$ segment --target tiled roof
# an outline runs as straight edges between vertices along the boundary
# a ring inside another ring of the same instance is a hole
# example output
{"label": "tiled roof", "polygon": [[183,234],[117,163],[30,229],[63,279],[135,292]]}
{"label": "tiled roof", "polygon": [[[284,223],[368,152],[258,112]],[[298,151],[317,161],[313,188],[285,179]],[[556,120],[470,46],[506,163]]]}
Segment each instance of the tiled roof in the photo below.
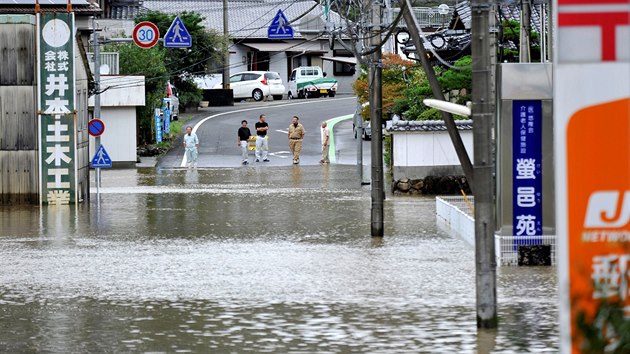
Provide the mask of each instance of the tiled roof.
{"label": "tiled roof", "polygon": [[[292,1],[230,0],[228,6],[229,31],[231,36],[237,38],[267,38],[267,30],[278,10],[282,11],[290,22],[308,12],[313,6],[317,5],[309,14],[309,16],[323,16],[323,10],[319,2],[296,0]],[[219,0],[143,0],[143,7],[149,10],[159,11],[167,13],[180,13],[186,11],[193,11],[198,13],[206,19],[202,22],[206,28],[223,31],[223,2]],[[331,12],[331,18],[334,23],[341,22],[338,14]],[[303,38],[297,29],[295,24],[293,24],[295,38]],[[305,16],[298,20],[298,27],[300,22],[309,18]]]}
{"label": "tiled roof", "polygon": [[[392,122],[392,126],[387,129],[390,132],[405,132],[428,131],[446,131],[447,129],[444,123],[445,122],[441,120],[429,121],[406,121],[401,120]],[[460,130],[473,130],[473,120],[456,120],[455,123],[459,131]]]}

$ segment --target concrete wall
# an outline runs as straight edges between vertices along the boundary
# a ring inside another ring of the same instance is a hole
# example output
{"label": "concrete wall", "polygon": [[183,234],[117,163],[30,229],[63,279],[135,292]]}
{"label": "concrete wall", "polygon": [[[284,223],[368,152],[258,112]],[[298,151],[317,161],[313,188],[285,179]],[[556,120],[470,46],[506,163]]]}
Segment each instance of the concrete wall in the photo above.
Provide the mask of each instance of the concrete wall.
{"label": "concrete wall", "polygon": [[[136,162],[137,129],[136,106],[145,106],[145,76],[101,76],[101,85],[103,89],[110,87],[101,94],[101,118],[105,125],[105,130],[101,138],[101,143],[105,148],[115,166],[126,167],[134,167]],[[90,137],[90,151],[96,151],[94,143],[94,137]],[[89,99],[90,107],[94,106],[94,96]]]}
{"label": "concrete wall", "polygon": [[[137,138],[136,109],[135,105],[125,107],[102,107],[102,119],[105,124],[105,131],[101,137],[101,143],[105,148],[115,166],[135,166],[136,160],[136,136]],[[94,143],[94,137],[90,137],[90,151],[96,151]]]}
{"label": "concrete wall", "polygon": [[[456,175],[463,174],[457,155],[449,136],[446,131],[428,131],[424,132],[397,132],[393,134],[393,163],[394,181],[403,178],[421,179],[429,175]],[[469,156],[473,157],[473,139],[472,130],[460,130],[461,136]]]}

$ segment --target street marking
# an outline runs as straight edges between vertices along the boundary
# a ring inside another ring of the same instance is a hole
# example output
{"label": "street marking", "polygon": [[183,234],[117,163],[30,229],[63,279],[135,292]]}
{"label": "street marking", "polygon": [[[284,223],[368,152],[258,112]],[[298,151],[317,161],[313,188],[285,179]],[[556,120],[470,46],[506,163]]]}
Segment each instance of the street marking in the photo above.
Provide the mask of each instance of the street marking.
{"label": "street marking", "polygon": [[338,123],[342,121],[354,118],[354,114],[349,114],[351,115],[347,115],[333,118],[326,121],[329,129],[329,138],[330,142],[329,147],[329,159],[331,164],[336,162],[335,143],[333,131],[334,131],[334,126]]}
{"label": "street marking", "polygon": [[281,158],[287,158],[290,156],[282,156],[283,154],[285,155],[292,154],[288,151],[280,151],[276,152],[267,154],[270,156],[273,156]]}
{"label": "street marking", "polygon": [[[255,110],[260,110],[266,107],[254,107],[252,108],[242,109],[233,111],[220,113],[210,116],[204,118],[196,124],[193,128],[192,132],[195,133],[202,124],[211,119],[225,115],[250,111]],[[289,106],[306,104],[327,103],[324,101],[311,101],[292,103],[282,104],[270,106],[267,108],[285,107]],[[186,167],[186,157],[185,153],[184,153],[180,167]],[[337,98],[334,100],[350,100],[348,99],[356,100],[356,97],[352,96],[347,98]]]}
{"label": "street marking", "polygon": [[288,131],[282,130],[275,130],[278,132],[285,133],[283,134],[288,134]]}

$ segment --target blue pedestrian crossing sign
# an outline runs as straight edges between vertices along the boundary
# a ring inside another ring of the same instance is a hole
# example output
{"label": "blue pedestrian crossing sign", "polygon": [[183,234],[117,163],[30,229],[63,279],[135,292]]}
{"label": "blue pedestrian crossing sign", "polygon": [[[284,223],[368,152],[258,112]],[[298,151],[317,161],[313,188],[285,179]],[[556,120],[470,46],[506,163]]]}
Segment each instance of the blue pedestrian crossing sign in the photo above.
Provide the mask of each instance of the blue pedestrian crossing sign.
{"label": "blue pedestrian crossing sign", "polygon": [[100,145],[91,162],[92,167],[95,168],[111,168],[112,166],[112,162],[103,145]]}
{"label": "blue pedestrian crossing sign", "polygon": [[290,39],[294,38],[294,32],[282,10],[278,10],[278,11],[272,22],[268,28],[267,34],[269,39]]}
{"label": "blue pedestrian crossing sign", "polygon": [[168,30],[164,36],[164,47],[175,48],[186,48],[192,46],[192,39],[189,33],[183,23],[177,15]]}

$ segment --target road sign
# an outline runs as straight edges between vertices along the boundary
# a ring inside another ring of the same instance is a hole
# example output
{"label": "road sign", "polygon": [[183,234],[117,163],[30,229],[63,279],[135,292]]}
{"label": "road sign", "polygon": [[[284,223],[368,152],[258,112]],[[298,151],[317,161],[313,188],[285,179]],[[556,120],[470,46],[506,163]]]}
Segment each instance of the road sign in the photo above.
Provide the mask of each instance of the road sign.
{"label": "road sign", "polygon": [[167,32],[164,36],[164,47],[175,48],[184,48],[192,46],[192,39],[189,33],[180,18],[176,17],[169,28]]}
{"label": "road sign", "polygon": [[89,127],[89,134],[92,136],[97,137],[103,134],[105,127],[104,123],[102,120],[98,119],[93,119],[88,122]]}
{"label": "road sign", "polygon": [[133,39],[136,44],[140,47],[145,49],[153,47],[157,43],[159,39],[159,31],[158,27],[154,24],[148,21],[144,21],[139,23],[134,27],[133,34]]}
{"label": "road sign", "polygon": [[91,162],[92,167],[95,168],[111,168],[112,166],[112,162],[103,145],[100,145]]}
{"label": "road sign", "polygon": [[289,24],[288,20],[282,11],[283,10],[278,10],[278,11],[272,22],[268,28],[268,39],[290,39],[294,38],[294,34],[293,29]]}
{"label": "road sign", "polygon": [[[554,167],[556,179],[556,217],[558,244],[558,264],[560,291],[560,352],[568,353],[625,351],[623,321],[630,320],[630,182],[630,87],[624,78],[630,77],[630,67],[628,47],[630,40],[630,9],[625,1],[609,1],[587,0],[582,1],[560,0],[556,2],[558,47],[554,58]],[[584,49],[584,38],[589,38],[589,50]]]}

